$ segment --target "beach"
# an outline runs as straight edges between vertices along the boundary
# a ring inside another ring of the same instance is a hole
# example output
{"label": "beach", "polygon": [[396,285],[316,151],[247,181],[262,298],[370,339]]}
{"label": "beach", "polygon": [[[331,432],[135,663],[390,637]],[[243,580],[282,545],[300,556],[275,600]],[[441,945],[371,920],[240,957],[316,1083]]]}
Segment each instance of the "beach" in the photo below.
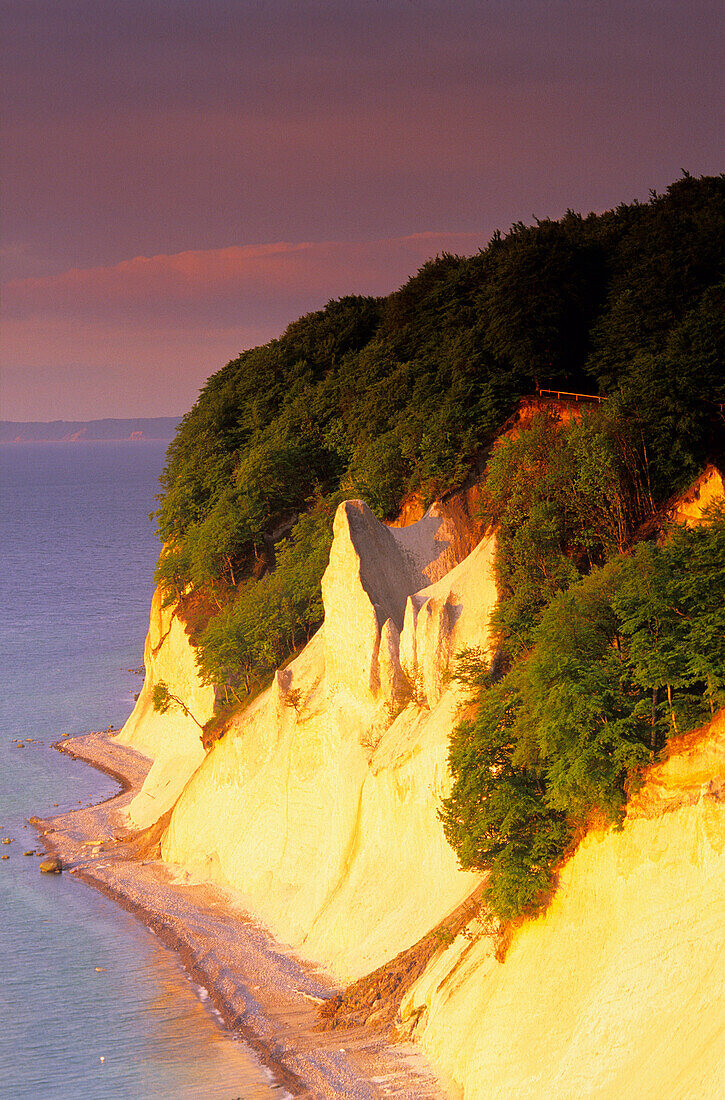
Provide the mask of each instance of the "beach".
{"label": "beach", "polygon": [[96,805],[33,822],[49,854],[60,858],[65,871],[110,896],[146,924],[169,948],[179,953],[191,980],[203,988],[228,1028],[241,1037],[267,1067],[276,1083],[293,1097],[346,1098],[404,1097],[413,1100],[437,1100],[447,1094],[417,1049],[408,1043],[392,1043],[387,1033],[367,1027],[318,1031],[320,1005],[342,991],[332,978],[279,943],[245,911],[233,891],[193,879],[182,869],[145,855],[124,824],[123,810],[141,787],[152,761],[116,741],[111,733],[103,731],[57,741],[56,748],[115,778],[122,788],[117,795]]}

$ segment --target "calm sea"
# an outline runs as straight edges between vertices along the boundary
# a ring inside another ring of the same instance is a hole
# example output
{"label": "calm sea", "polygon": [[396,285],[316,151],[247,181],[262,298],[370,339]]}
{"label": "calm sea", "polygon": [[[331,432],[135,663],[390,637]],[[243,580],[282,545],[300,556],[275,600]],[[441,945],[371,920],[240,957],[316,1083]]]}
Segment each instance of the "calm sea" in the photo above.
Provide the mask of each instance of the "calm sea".
{"label": "calm sea", "polygon": [[[132,670],[141,667],[157,544],[149,518],[164,457],[164,443],[25,444],[0,446],[0,657],[3,672],[0,711],[0,836],[15,839],[0,849],[0,909],[0,1095],[5,1098],[92,1100],[201,1097],[253,1099],[282,1096],[245,1046],[224,1033],[177,961],[141,923],[87,886],[68,877],[40,875],[38,857],[23,855],[38,845],[27,818],[105,799],[118,788],[112,780],[50,749],[58,736],[123,725],[142,680]],[[20,750],[14,742],[18,737],[35,739]]]}

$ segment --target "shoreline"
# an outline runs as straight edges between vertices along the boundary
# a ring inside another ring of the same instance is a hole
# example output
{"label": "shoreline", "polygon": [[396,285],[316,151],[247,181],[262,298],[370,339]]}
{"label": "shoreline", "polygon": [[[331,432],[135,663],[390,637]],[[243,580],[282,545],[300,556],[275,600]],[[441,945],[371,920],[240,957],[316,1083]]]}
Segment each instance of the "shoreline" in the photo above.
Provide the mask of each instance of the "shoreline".
{"label": "shoreline", "polygon": [[154,932],[166,946],[179,955],[190,980],[206,990],[209,1001],[231,1032],[243,1040],[272,1075],[273,1083],[295,1097],[373,1098],[392,1095],[418,1100],[442,1100],[446,1095],[443,1084],[411,1043],[391,1043],[386,1033],[365,1027],[319,1031],[319,1005],[342,991],[325,972],[296,956],[244,911],[231,891],[194,879],[182,868],[138,856],[133,849],[133,834],[122,824],[121,813],[143,783],[152,762],[134,750],[114,741],[117,731],[81,735],[53,744],[63,754],[83,761],[118,782],[122,790],[99,804],[32,821],[47,852],[61,859],[64,871],[106,894]]}

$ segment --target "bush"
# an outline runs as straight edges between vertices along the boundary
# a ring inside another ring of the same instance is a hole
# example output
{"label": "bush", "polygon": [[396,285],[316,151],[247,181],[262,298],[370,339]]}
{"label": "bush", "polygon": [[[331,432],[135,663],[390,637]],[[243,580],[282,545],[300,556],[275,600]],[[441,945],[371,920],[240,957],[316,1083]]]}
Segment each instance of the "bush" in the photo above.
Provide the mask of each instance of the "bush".
{"label": "bush", "polygon": [[718,509],[702,527],[676,529],[665,547],[642,546],[631,556],[622,555],[550,599],[531,635],[533,644],[500,682],[482,687],[474,719],[459,725],[452,735],[449,760],[454,782],[441,814],[445,832],[463,867],[489,871],[487,902],[501,920],[536,912],[545,902],[566,849],[595,813],[615,826],[621,823],[629,792],[637,785],[641,770],[671,734],[690,730],[725,702],[725,511]]}
{"label": "bush", "polygon": [[[500,622],[512,650],[525,649],[544,602],[623,544],[634,523],[696,470],[722,434],[716,404],[723,399],[724,314],[721,258],[725,244],[725,178],[684,178],[646,204],[633,203],[600,216],[568,214],[559,221],[515,226],[474,257],[437,256],[388,299],[348,296],[294,322],[279,339],[242,353],[209,379],[169,448],[157,518],[163,549],[156,577],[174,595],[197,596],[223,616],[209,634],[207,670],[223,668],[226,688],[266,676],[273,653],[285,658],[304,633],[289,606],[295,595],[263,578],[263,591],[252,597],[258,555],[315,500],[343,492],[362,495],[381,517],[391,517],[411,491],[428,501],[460,486],[521,398],[540,384],[609,395],[610,416],[562,437],[541,491],[534,482],[506,496],[517,460],[541,471],[548,429],[542,428],[537,446],[507,448],[493,459],[502,527],[500,574],[504,595]],[[241,608],[255,602],[275,641],[265,646]],[[235,646],[242,663],[233,669]]]}
{"label": "bush", "polygon": [[240,701],[269,682],[274,671],[300,643],[309,639],[324,617],[319,583],[327,564],[332,537],[332,525],[339,497],[332,495],[318,500],[310,512],[301,517],[292,534],[277,547],[277,568],[259,581],[250,580],[241,586],[234,601],[210,622],[200,639],[198,650],[198,664],[204,680],[221,688],[228,700],[230,695]]}

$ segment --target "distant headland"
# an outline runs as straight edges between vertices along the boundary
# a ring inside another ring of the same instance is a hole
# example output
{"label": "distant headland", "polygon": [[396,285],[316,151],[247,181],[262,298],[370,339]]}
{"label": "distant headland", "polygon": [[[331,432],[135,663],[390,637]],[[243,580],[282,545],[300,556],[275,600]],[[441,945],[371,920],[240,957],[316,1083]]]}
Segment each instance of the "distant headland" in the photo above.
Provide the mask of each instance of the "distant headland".
{"label": "distant headland", "polygon": [[85,421],[20,422],[12,421],[0,421],[0,443],[57,442],[130,441],[172,441],[181,417],[158,417],[154,418],[109,418]]}

